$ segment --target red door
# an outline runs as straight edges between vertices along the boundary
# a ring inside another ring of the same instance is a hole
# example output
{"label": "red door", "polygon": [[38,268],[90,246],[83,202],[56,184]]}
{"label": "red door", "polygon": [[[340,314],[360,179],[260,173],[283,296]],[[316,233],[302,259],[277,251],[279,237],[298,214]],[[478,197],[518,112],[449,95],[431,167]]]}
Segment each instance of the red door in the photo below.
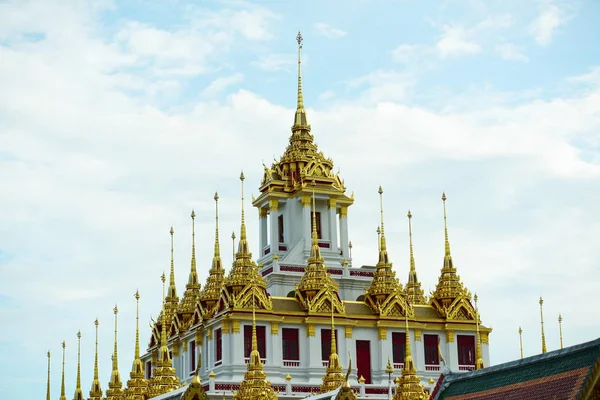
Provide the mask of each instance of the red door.
{"label": "red door", "polygon": [[370,348],[370,341],[366,340],[357,340],[356,343],[357,365],[357,376],[360,380],[361,375],[365,380],[365,384],[371,384],[371,371]]}

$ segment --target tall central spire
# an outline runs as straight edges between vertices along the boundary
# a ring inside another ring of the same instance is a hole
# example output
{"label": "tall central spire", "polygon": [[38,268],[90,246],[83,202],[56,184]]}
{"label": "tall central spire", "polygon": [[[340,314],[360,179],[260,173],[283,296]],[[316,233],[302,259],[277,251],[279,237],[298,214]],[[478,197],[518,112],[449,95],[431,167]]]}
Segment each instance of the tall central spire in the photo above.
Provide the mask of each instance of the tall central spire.
{"label": "tall central spire", "polygon": [[426,300],[424,296],[424,292],[421,288],[421,284],[417,277],[417,275],[413,250],[412,231],[412,214],[410,210],[409,210],[407,215],[408,219],[409,229],[409,236],[410,258],[410,268],[408,280],[406,286],[406,290],[407,300],[412,304],[425,304]]}
{"label": "tall central spire", "polygon": [[139,302],[140,296],[137,290],[134,296],[136,300],[136,331],[135,342],[134,359],[131,372],[130,373],[130,379],[127,383],[127,388],[125,394],[125,398],[128,400],[145,400],[148,386],[148,381],[144,377],[144,369],[140,357],[139,334]]}
{"label": "tall central spire", "polygon": [[76,387],[73,400],[83,400],[83,395],[81,387],[80,372],[80,349],[81,333],[79,330],[77,334],[78,342],[78,355],[77,370]]}
{"label": "tall central spire", "polygon": [[191,213],[192,223],[192,249],[190,273],[189,276],[185,291],[178,310],[178,314],[183,325],[182,329],[186,329],[190,326],[192,317],[199,297],[201,288],[200,285],[196,266],[195,243],[195,217],[196,215],[193,209]]}
{"label": "tall central spire", "polygon": [[65,387],[65,353],[66,343],[64,340],[62,343],[63,354],[62,367],[61,389],[61,393],[60,400],[66,400]]}
{"label": "tall central spire", "polygon": [[122,384],[118,367],[117,335],[117,319],[118,309],[116,304],[113,310],[115,316],[114,327],[114,347],[112,359],[112,367],[111,378],[108,384],[109,388],[106,392],[106,400],[119,400],[123,399],[123,393]]}
{"label": "tall central spire", "polygon": [[95,356],[94,369],[94,377],[89,395],[88,400],[102,400],[102,391],[98,375],[98,329],[99,323],[97,318],[94,322],[96,330]]}
{"label": "tall central spire", "polygon": [[304,108],[304,103],[302,85],[301,55],[303,38],[301,32],[298,32],[296,39],[298,44],[298,81],[297,104],[297,108],[295,114],[294,125],[292,131],[301,129],[310,130],[310,128],[307,121],[306,112]]}

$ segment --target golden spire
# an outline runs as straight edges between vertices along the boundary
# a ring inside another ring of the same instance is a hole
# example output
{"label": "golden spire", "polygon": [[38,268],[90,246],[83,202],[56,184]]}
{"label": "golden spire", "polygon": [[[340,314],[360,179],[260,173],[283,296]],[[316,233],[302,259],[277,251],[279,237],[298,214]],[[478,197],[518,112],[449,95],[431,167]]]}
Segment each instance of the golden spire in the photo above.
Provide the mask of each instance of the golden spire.
{"label": "golden spire", "polygon": [[479,315],[477,303],[478,299],[477,293],[474,296],[475,307],[476,321],[476,353],[475,370],[484,369],[484,361],[482,356],[481,339],[479,328],[480,321],[479,320]]}
{"label": "golden spire", "polygon": [[523,351],[522,334],[522,329],[520,325],[518,331],[519,335],[520,349],[520,358],[523,359]]}
{"label": "golden spire", "polygon": [[128,400],[146,400],[146,396],[148,385],[148,381],[144,378],[145,374],[143,365],[140,358],[139,333],[139,302],[140,296],[138,290],[134,295],[136,302],[136,337],[134,355],[134,359],[131,372],[130,373],[130,379],[127,383],[127,388],[125,392],[125,398]]}
{"label": "golden spire", "polygon": [[388,255],[385,236],[383,205],[383,188],[379,186],[378,191],[380,199],[380,229],[379,258],[373,278],[365,295],[365,301],[371,308],[375,312],[381,315],[395,315],[400,316],[407,312],[408,307],[403,295],[403,289],[396,276]]}
{"label": "golden spire", "polygon": [[[311,252],[306,269],[300,281],[295,290],[295,296],[303,309],[310,312],[327,311],[335,308],[340,314],[345,312],[343,303],[340,299],[338,293],[339,287],[338,283],[334,280],[328,272],[326,267],[319,247],[316,223],[315,181],[313,179],[312,184],[312,203]],[[330,308],[325,302],[319,300],[325,297],[327,297],[331,306]]]}
{"label": "golden spire", "polygon": [[378,251],[381,251],[381,227],[379,224],[376,230],[378,236],[377,241]]}
{"label": "golden spire", "polygon": [[119,400],[123,399],[123,394],[122,383],[120,379],[120,374],[118,370],[118,363],[117,340],[117,319],[118,309],[116,304],[113,310],[115,316],[114,327],[115,328],[114,335],[114,347],[112,359],[112,368],[111,379],[108,384],[109,388],[106,392],[106,400]]}
{"label": "golden spire", "polygon": [[176,389],[179,387],[179,379],[175,374],[175,368],[173,368],[167,343],[166,320],[165,322],[166,314],[167,298],[164,299],[163,304],[161,327],[160,345],[157,364],[152,377],[149,382],[147,396],[149,398],[158,396]]}
{"label": "golden spire", "polygon": [[222,266],[222,261],[220,256],[219,233],[219,218],[218,203],[219,197],[216,191],[214,196],[215,204],[215,233],[214,254],[211,268],[209,272],[204,289],[201,293],[200,298],[201,307],[206,316],[212,316],[215,306],[218,302],[224,281],[224,269]]}
{"label": "golden spire", "polygon": [[[250,308],[250,301],[253,304],[257,301],[261,304],[263,309],[272,310],[272,301],[266,289],[266,282],[260,274],[256,265],[252,258],[248,242],[245,222],[244,199],[244,182],[245,178],[243,170],[240,175],[241,187],[241,222],[240,237],[238,245],[238,251],[235,255],[235,260],[232,268],[225,282],[225,302],[232,308]],[[250,290],[254,294],[249,297],[244,295]]]}
{"label": "golden spire", "polygon": [[540,307],[541,327],[542,347],[542,354],[547,352],[545,335],[544,331],[543,312],[543,307],[542,309],[543,304],[543,300],[541,296],[540,295],[539,303]]}
{"label": "golden spire", "polygon": [[306,116],[306,112],[304,108],[304,103],[302,87],[301,60],[301,51],[303,46],[302,43],[303,39],[302,35],[299,31],[296,38],[298,45],[298,84],[297,103],[297,107],[294,122],[293,131],[301,129],[305,129],[309,128]]}
{"label": "golden spire", "polygon": [[428,398],[424,390],[424,386],[420,382],[420,378],[416,373],[417,371],[411,354],[410,335],[407,315],[405,315],[405,354],[404,365],[402,371],[401,376],[397,378],[397,383],[396,392],[392,399],[397,400],[419,400]]}
{"label": "golden spire", "polygon": [[[445,250],[443,266],[434,292],[431,298],[431,304],[441,316],[447,316],[448,308],[454,303],[457,298],[461,297],[465,299],[470,299],[470,293],[464,288],[456,269],[453,264],[450,247],[447,223],[446,206],[446,196],[444,192],[442,196],[444,215],[444,224]],[[468,312],[474,312],[471,305]]]}
{"label": "golden spire", "polygon": [[167,291],[167,295],[165,299],[166,304],[165,308],[166,316],[167,316],[166,321],[167,326],[170,327],[173,317],[176,312],[179,305],[179,299],[176,292],[175,276],[174,265],[174,230],[171,225],[170,232],[170,268],[169,285]]}
{"label": "golden spire", "polygon": [[62,343],[63,354],[62,367],[61,393],[60,400],[66,400],[65,389],[65,352],[66,344],[64,340]]}
{"label": "golden spire", "polygon": [[320,387],[321,393],[325,393],[336,389],[342,385],[344,381],[344,376],[337,352],[336,341],[334,318],[333,308],[331,314],[331,340],[329,362],[325,374],[322,378],[323,382]]}
{"label": "golden spire", "polygon": [[81,333],[79,330],[77,334],[78,342],[78,357],[77,370],[76,387],[73,400],[83,400],[83,396],[81,387],[80,372],[80,345]]}
{"label": "golden spire", "polygon": [[416,270],[413,250],[412,233],[412,214],[410,210],[409,210],[407,215],[408,219],[409,229],[409,237],[410,259],[410,270],[408,280],[406,286],[406,290],[407,300],[412,304],[425,304],[426,300],[424,296],[424,292],[421,288],[421,284],[418,279]]}
{"label": "golden spire", "polygon": [[95,357],[94,368],[94,377],[89,395],[88,400],[102,400],[102,391],[98,375],[98,327],[99,323],[97,318],[94,322],[96,329]]}
{"label": "golden spire", "polygon": [[562,327],[562,318],[561,314],[559,314],[558,319],[559,326],[560,342],[560,348],[563,349],[563,344]]}
{"label": "golden spire", "polygon": [[235,264],[235,240],[236,238],[235,231],[232,231],[231,240],[232,238],[232,265]]}
{"label": "golden spire", "polygon": [[191,268],[185,291],[178,311],[183,323],[187,324],[190,320],[195,310],[196,304],[200,296],[201,287],[199,281],[196,265],[195,246],[195,217],[196,215],[193,209],[191,213],[192,223],[192,245]]}
{"label": "golden spire", "polygon": [[50,400],[50,361],[51,355],[50,351],[47,352],[48,364],[48,372],[47,385],[47,389],[46,400]]}
{"label": "golden spire", "polygon": [[247,365],[247,371],[244,375],[244,379],[240,384],[239,391],[233,395],[233,400],[252,400],[256,399],[267,400],[273,400],[279,398],[272,388],[270,382],[266,380],[266,374],[263,369],[263,365],[260,358],[257,341],[256,326],[255,309],[254,302],[252,302],[252,346],[250,355],[250,359]]}

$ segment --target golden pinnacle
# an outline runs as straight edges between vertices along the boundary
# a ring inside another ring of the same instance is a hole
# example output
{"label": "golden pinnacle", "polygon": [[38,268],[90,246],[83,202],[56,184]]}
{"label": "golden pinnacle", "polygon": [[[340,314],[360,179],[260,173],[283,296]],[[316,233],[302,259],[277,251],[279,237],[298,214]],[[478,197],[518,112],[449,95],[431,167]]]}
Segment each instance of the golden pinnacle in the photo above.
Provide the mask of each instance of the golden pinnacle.
{"label": "golden pinnacle", "polygon": [[383,190],[381,185],[380,184],[378,191],[378,192],[380,195],[383,194]]}
{"label": "golden pinnacle", "polygon": [[445,202],[447,198],[445,192],[443,192],[442,196],[442,200]]}
{"label": "golden pinnacle", "polygon": [[408,210],[408,212],[407,216],[409,219],[412,218],[412,214],[410,210]]}
{"label": "golden pinnacle", "polygon": [[98,326],[99,324],[97,317],[96,320],[94,322],[95,326]]}
{"label": "golden pinnacle", "polygon": [[[81,337],[82,336],[80,331],[78,331],[77,336],[79,340]],[[63,348],[64,346],[64,341],[63,343]]]}
{"label": "golden pinnacle", "polygon": [[161,276],[161,280],[164,284],[166,281],[166,276],[164,270]]}
{"label": "golden pinnacle", "polygon": [[218,202],[219,198],[218,192],[215,192],[214,199],[216,202],[217,200]]}
{"label": "golden pinnacle", "polygon": [[232,232],[231,238],[234,239],[236,238],[235,232]]}
{"label": "golden pinnacle", "polygon": [[113,311],[115,315],[118,314],[118,308],[116,304],[113,310]]}
{"label": "golden pinnacle", "polygon": [[240,175],[240,180],[243,181],[245,180],[245,175],[244,177],[243,169]]}
{"label": "golden pinnacle", "polygon": [[139,290],[136,290],[136,294],[135,292],[134,296],[136,299],[137,300],[141,299],[140,298]]}
{"label": "golden pinnacle", "polygon": [[171,236],[174,234],[174,230],[172,226],[171,225],[170,232]]}
{"label": "golden pinnacle", "polygon": [[191,214],[191,218],[194,219],[196,215],[194,210],[192,210]]}

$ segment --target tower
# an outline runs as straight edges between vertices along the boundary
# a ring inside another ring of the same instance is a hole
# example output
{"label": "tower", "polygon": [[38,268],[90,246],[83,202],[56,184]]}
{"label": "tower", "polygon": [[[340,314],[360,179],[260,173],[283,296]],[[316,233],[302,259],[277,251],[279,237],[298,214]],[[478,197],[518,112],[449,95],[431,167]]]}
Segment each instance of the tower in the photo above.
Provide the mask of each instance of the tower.
{"label": "tower", "polygon": [[270,168],[264,165],[264,173],[260,188],[261,194],[253,201],[253,205],[259,209],[259,252],[258,262],[264,266],[263,271],[273,268],[272,272],[267,278],[267,286],[272,295],[284,296],[294,288],[294,284],[298,281],[299,275],[290,276],[289,271],[282,271],[278,268],[279,263],[298,268],[306,267],[311,251],[311,201],[310,184],[313,179],[316,183],[316,217],[318,244],[326,264],[338,267],[345,261],[350,264],[347,212],[354,200],[345,194],[346,189],[343,181],[338,174],[333,172],[333,161],[321,152],[314,141],[304,104],[301,68],[302,35],[298,32],[298,79],[297,106],[288,146],[279,160],[274,160]]}

